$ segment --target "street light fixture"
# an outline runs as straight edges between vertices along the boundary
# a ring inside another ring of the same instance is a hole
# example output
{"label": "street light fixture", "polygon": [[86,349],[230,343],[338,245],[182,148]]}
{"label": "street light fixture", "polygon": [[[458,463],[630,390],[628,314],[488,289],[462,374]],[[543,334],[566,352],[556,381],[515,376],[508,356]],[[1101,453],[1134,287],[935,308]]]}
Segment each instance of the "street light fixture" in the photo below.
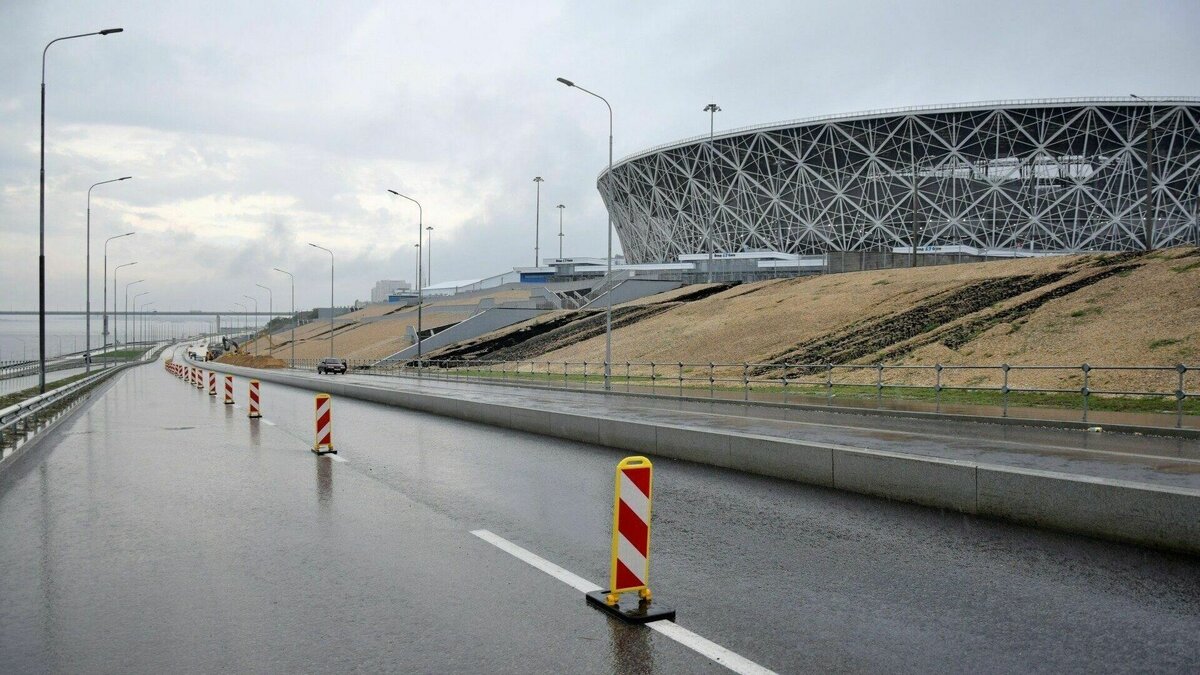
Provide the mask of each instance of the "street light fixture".
{"label": "street light fixture", "polygon": [[[243,312],[243,329],[245,326],[247,317],[246,316],[248,309],[246,305],[238,302],[234,302],[233,304],[242,308]],[[243,339],[243,343],[246,341]],[[236,335],[236,329],[235,332]]]}
{"label": "street light fixture", "polygon": [[291,288],[291,337],[290,341],[291,347],[291,353],[289,367],[295,367],[295,327],[297,322],[294,305],[294,276],[289,272],[276,267],[272,270],[285,274],[289,276]]}
{"label": "street light fixture", "polygon": [[265,333],[268,340],[268,356],[272,355],[272,343],[270,337],[270,332],[269,328],[270,322],[273,318],[273,294],[271,289],[264,285],[255,283],[256,286],[265,290],[268,292],[269,300],[267,329]]}
{"label": "street light fixture", "polygon": [[560,216],[560,230],[558,234],[559,242],[559,257],[560,261],[563,257],[563,213],[566,205],[560,204],[555,207],[559,210]]}
{"label": "street light fixture", "polygon": [[243,294],[243,298],[250,299],[253,303],[254,313],[252,335],[253,354],[257,356],[258,323],[258,314],[257,301],[255,297],[249,295]]}
{"label": "street light fixture", "polygon": [[328,249],[309,242],[310,246],[326,251],[331,256],[331,286],[330,290],[331,294],[330,307],[330,331],[329,335],[330,351],[330,357],[333,358],[334,352],[334,255],[332,251]]}
{"label": "street light fixture", "polygon": [[[611,390],[611,378],[612,344],[611,336],[612,322],[612,262],[613,256],[612,245],[613,225],[611,208],[608,208],[608,222],[607,273],[606,277],[610,286],[607,296],[605,337],[606,341],[604,385],[606,391]],[[559,77],[557,81],[571,88],[575,88],[600,100],[606,105],[609,115],[609,163],[608,174],[610,182],[612,178],[613,148],[613,113],[611,105],[605,98],[580,86],[565,78]]]}
{"label": "street light fixture", "polygon": [[[109,330],[109,317],[107,311],[107,247],[109,242],[116,239],[134,235],[135,231],[122,234],[107,238],[104,244],[104,275],[102,281],[103,294],[102,309],[103,320],[102,341],[102,353],[107,349]],[[114,333],[114,347],[115,345],[116,309],[116,291],[114,282],[114,308],[112,322]]]}
{"label": "street light fixture", "polygon": [[45,165],[44,157],[45,152],[45,102],[46,86],[45,82],[46,58],[49,47],[59,41],[97,35],[107,35],[122,32],[123,28],[112,28],[90,33],[66,36],[54,39],[47,43],[43,51],[41,78],[40,135],[39,215],[39,393],[45,393],[45,377],[46,373],[45,358],[45,323],[46,319],[45,292]]}
{"label": "street light fixture", "polygon": [[[87,202],[85,236],[85,295],[86,299],[85,310],[85,371],[90,373],[91,367],[90,332],[90,238],[90,200],[92,189],[99,185],[127,180],[132,176],[127,176],[116,179],[107,180],[92,184],[89,188],[87,194]],[[102,289],[104,286],[104,281],[102,281]]]}
{"label": "street light fixture", "polygon": [[426,257],[427,261],[425,273],[426,277],[426,286],[431,285],[431,240],[433,227],[428,225],[425,229],[426,233]]}
{"label": "street light fixture", "polygon": [[[722,110],[716,103],[709,103],[702,111],[710,113],[709,165],[710,181],[715,197],[715,172],[714,165],[715,151],[714,140],[715,113]],[[713,233],[716,223],[716,210],[710,206],[710,215],[708,227],[708,259],[707,282],[713,283],[714,247]]]}
{"label": "street light fixture", "polygon": [[133,341],[135,344],[139,342],[138,336],[139,332],[138,328],[139,326],[139,319],[137,303],[138,298],[149,293],[148,291],[143,291],[145,292],[136,293],[133,298],[134,311],[133,324]]}
{"label": "street light fixture", "polygon": [[545,181],[539,175],[532,180],[536,185],[535,229],[535,255],[534,268],[538,267],[540,256],[539,252],[540,236],[540,184]]}
{"label": "street light fixture", "polygon": [[126,284],[125,289],[124,318],[124,328],[125,344],[128,345],[130,332],[129,331],[129,288],[134,285],[144,282],[145,278]]}
{"label": "street light fixture", "polygon": [[117,333],[118,296],[117,289],[117,271],[122,267],[135,265],[138,263],[135,261],[116,266],[114,269],[114,293],[113,316],[112,328],[113,336],[113,351],[116,351],[116,347],[118,342]]}
{"label": "street light fixture", "polygon": [[[418,377],[421,377],[422,359],[422,342],[421,333],[422,329],[423,291],[420,256],[418,254],[417,259],[417,271],[416,280],[418,296],[418,318],[416,335],[417,357],[417,367]],[[400,197],[416,204],[419,212],[418,229],[418,247],[421,240],[421,234],[423,227],[423,209],[421,205],[417,200],[388,188],[388,192],[396,196]]]}

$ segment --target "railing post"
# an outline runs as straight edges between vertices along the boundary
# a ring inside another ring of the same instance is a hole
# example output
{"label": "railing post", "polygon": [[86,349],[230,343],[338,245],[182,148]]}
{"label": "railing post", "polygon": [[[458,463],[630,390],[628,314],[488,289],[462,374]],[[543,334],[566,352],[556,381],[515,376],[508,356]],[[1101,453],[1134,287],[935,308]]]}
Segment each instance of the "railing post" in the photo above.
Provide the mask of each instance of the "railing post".
{"label": "railing post", "polygon": [[935,410],[940,413],[940,403],[942,387],[941,379],[943,366],[938,362],[935,366],[935,387],[936,405]]}
{"label": "railing post", "polygon": [[881,404],[882,398],[882,390],[883,386],[882,384],[883,364],[881,363],[876,364],[877,376],[877,404]]}
{"label": "railing post", "polygon": [[631,373],[630,362],[627,360],[625,363],[626,368],[625,381],[626,386],[625,388],[627,393],[629,391],[631,382]]}
{"label": "railing post", "polygon": [[682,398],[683,394],[683,363],[679,361],[678,366],[679,388],[679,397]]}
{"label": "railing post", "polygon": [[743,378],[744,397],[744,401],[748,401],[749,382],[748,373],[748,362],[743,362]]}
{"label": "railing post", "polygon": [[1177,418],[1176,428],[1181,428],[1182,424],[1183,406],[1186,395],[1184,388],[1185,382],[1185,374],[1188,368],[1183,364],[1178,364],[1176,368],[1178,375],[1178,386],[1175,394],[1176,398]]}
{"label": "railing post", "polygon": [[827,405],[831,406],[833,393],[832,389],[833,385],[832,379],[833,371],[833,364],[828,362],[826,367],[827,371],[827,379],[826,383],[827,391]]}
{"label": "railing post", "polygon": [[714,372],[715,364],[710,361],[709,364],[709,369],[708,376],[710,384],[710,400],[715,397],[715,381]]}
{"label": "railing post", "polygon": [[651,382],[652,395],[656,395],[656,364],[652,360],[651,364],[651,372],[650,376]]}
{"label": "railing post", "polygon": [[1089,403],[1090,394],[1089,383],[1089,374],[1091,367],[1085,362],[1081,367],[1083,374],[1083,386],[1081,390],[1083,397],[1083,416],[1082,421],[1086,423],[1088,421]]}
{"label": "railing post", "polygon": [[783,404],[786,406],[788,403],[788,388],[787,390],[788,380],[787,376],[788,372],[788,364],[784,361],[782,375],[783,399]]}
{"label": "railing post", "polygon": [[1003,381],[1002,390],[1003,407],[1002,416],[1008,417],[1009,397],[1010,390],[1009,385],[1009,376],[1010,366],[1007,364],[1002,364]]}
{"label": "railing post", "polygon": [[569,363],[565,361],[563,363],[563,386],[565,390],[569,387],[568,374],[568,369]]}
{"label": "railing post", "polygon": [[582,364],[583,387],[586,392],[587,388],[587,379],[588,375],[587,371],[587,367],[588,363],[585,359]]}

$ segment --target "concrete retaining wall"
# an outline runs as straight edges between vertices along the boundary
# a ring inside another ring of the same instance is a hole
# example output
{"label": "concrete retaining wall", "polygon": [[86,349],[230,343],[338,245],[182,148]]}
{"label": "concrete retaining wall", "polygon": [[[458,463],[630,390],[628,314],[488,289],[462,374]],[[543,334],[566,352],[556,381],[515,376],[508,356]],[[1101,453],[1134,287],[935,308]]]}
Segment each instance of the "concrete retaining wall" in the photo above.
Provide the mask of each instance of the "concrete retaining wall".
{"label": "concrete retaining wall", "polygon": [[1200,490],[1164,487],[962,461],[915,456],[843,446],[631,420],[525,408],[346,382],[333,377],[317,380],[292,374],[206,363],[203,367],[246,377],[390,405],[512,429],[732,469],[740,471],[1125,542],[1200,554]]}

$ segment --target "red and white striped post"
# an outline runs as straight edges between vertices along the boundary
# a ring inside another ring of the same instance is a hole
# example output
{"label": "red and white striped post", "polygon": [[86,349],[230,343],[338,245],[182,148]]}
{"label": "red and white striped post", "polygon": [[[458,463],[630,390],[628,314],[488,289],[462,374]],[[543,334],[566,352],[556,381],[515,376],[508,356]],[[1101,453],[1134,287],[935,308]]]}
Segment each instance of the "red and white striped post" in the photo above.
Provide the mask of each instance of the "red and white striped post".
{"label": "red and white striped post", "polygon": [[215,371],[209,371],[208,376],[208,394],[215,397],[217,394],[216,375]]}
{"label": "red and white striped post", "polygon": [[[609,589],[586,593],[587,602],[627,622],[640,624],[660,620],[675,620],[675,609],[651,605],[653,598],[649,585],[649,571],[653,473],[652,463],[643,456],[624,457],[617,465],[615,479]],[[624,609],[620,606],[621,594],[636,592],[638,599],[636,607]]]}
{"label": "red and white striped post", "polygon": [[642,599],[650,600],[652,596],[648,583],[652,487],[652,464],[646,457],[635,456],[623,459],[618,465],[616,470],[611,557],[610,588],[606,599],[608,605],[618,605],[620,593],[636,591]]}
{"label": "red and white striped post", "polygon": [[254,378],[249,381],[249,405],[248,418],[261,418],[259,393],[260,387],[260,382]]}
{"label": "red and white striped post", "polygon": [[233,377],[230,375],[226,375],[224,381],[224,405],[230,405],[234,404],[233,391]]}
{"label": "red and white striped post", "polygon": [[315,409],[316,413],[315,422],[316,433],[313,453],[319,454],[336,453],[332,440],[331,396],[326,393],[318,393],[315,398]]}
{"label": "red and white striped post", "polygon": [[196,388],[202,391],[204,390],[205,371],[198,368],[197,373],[197,377],[195,383]]}

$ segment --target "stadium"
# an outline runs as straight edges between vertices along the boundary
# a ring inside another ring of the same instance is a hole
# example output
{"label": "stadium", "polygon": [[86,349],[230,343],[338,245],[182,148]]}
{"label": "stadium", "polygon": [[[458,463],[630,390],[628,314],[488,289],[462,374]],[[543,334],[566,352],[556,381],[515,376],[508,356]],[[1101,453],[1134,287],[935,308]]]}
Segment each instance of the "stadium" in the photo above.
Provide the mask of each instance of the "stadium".
{"label": "stadium", "polygon": [[857,253],[862,268],[868,256],[957,252],[972,256],[1037,255],[1091,251],[1126,251],[1200,243],[1200,98],[1090,98],[1034,100],[920,107],[831,116],[739,129],[654,147],[625,158],[600,174],[597,183],[630,264],[649,264],[699,258],[711,250],[725,257],[764,252],[804,256]]}

